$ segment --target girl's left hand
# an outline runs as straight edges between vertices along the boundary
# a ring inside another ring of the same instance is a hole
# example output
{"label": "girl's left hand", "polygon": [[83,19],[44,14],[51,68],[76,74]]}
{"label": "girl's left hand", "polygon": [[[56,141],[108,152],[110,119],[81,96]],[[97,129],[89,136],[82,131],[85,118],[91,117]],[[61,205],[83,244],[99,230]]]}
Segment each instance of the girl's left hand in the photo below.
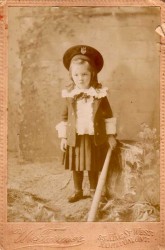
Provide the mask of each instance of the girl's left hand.
{"label": "girl's left hand", "polygon": [[113,135],[109,135],[108,140],[109,145],[112,150],[116,147],[117,142],[114,136]]}

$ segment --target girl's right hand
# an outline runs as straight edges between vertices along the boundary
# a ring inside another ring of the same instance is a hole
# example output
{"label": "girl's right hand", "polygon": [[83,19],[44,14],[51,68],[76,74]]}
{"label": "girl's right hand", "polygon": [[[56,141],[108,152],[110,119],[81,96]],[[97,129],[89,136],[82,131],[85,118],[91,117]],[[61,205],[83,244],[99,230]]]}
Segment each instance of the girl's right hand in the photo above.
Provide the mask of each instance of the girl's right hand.
{"label": "girl's right hand", "polygon": [[66,138],[62,138],[61,141],[60,148],[64,153],[66,151],[67,145],[67,139]]}

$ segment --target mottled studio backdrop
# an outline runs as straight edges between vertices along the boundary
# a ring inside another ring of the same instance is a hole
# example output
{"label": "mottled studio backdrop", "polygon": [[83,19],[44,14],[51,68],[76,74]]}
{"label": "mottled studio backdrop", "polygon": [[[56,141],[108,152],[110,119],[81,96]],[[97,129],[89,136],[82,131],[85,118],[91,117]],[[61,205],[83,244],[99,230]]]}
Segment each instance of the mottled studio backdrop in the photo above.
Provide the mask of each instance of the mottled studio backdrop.
{"label": "mottled studio backdrop", "polygon": [[78,44],[87,44],[95,47],[100,51],[104,58],[105,62],[103,69],[99,75],[99,80],[104,86],[108,86],[110,90],[109,99],[118,122],[118,138],[126,140],[135,140],[140,124],[144,122],[153,127],[159,128],[159,45],[160,37],[156,34],[155,29],[160,23],[160,10],[156,7],[112,7],[59,7],[20,7],[9,8],[9,74],[8,97],[8,151],[17,152],[22,159],[35,161],[36,160],[44,161],[58,158],[59,154],[59,143],[55,129],[55,125],[59,122],[62,101],[60,97],[62,89],[69,79],[67,70],[63,67],[62,60],[63,53],[71,46]]}
{"label": "mottled studio backdrop", "polygon": [[[105,64],[99,75],[99,81],[105,86],[109,87],[109,98],[114,114],[117,118],[117,132],[119,140],[127,140],[127,144],[121,148],[121,164],[120,169],[115,166],[109,166],[107,181],[105,186],[109,195],[109,200],[105,200],[100,206],[96,221],[159,221],[159,88],[159,82],[160,36],[154,31],[160,23],[160,9],[155,7],[37,7],[9,7],[9,40],[8,52],[9,57],[8,106],[8,221],[16,222],[25,221],[86,221],[92,200],[87,198],[73,204],[67,203],[67,198],[73,191],[73,183],[70,170],[65,172],[61,164],[62,154],[59,148],[59,141],[55,127],[60,120],[60,114],[62,106],[61,90],[69,80],[68,71],[63,67],[62,59],[64,52],[71,46],[78,44],[86,44],[94,47],[100,51],[103,56]],[[85,174],[83,185],[84,194],[89,197],[89,182]],[[138,141],[138,148],[131,144],[133,140]]]}

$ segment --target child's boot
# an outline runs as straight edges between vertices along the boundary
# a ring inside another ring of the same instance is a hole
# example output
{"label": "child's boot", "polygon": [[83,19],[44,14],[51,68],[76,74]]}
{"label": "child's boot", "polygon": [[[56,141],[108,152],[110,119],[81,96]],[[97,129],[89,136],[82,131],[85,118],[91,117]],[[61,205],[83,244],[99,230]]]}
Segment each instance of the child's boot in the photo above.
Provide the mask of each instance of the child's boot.
{"label": "child's boot", "polygon": [[79,191],[75,191],[75,193],[71,196],[68,198],[68,201],[71,203],[77,202],[78,201],[82,199],[83,199],[83,191],[81,190],[77,190]]}
{"label": "child's boot", "polygon": [[83,171],[73,171],[73,178],[75,190],[75,193],[67,199],[71,203],[79,201],[81,199],[83,199],[83,192],[82,188],[83,176]]}

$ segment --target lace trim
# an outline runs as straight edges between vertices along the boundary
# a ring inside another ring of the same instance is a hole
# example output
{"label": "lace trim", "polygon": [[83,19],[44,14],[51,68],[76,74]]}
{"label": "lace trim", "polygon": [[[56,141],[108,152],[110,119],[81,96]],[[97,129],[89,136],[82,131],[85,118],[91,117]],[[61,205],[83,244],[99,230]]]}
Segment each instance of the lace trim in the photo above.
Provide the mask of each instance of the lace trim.
{"label": "lace trim", "polygon": [[90,89],[83,89],[75,88],[71,91],[70,92],[67,90],[66,89],[62,90],[62,96],[63,98],[70,97],[68,98],[73,98],[78,95],[82,93],[87,94],[87,95],[92,97],[97,98],[99,99],[107,96],[108,89],[107,87],[96,89],[92,87],[88,88]]}
{"label": "lace trim", "polygon": [[114,117],[110,118],[105,119],[106,134],[110,134],[115,135],[116,133],[116,118]]}
{"label": "lace trim", "polygon": [[67,136],[67,132],[66,134],[67,128],[67,122],[62,121],[55,126],[57,127],[55,127],[58,132],[58,137],[61,138],[66,138]]}

